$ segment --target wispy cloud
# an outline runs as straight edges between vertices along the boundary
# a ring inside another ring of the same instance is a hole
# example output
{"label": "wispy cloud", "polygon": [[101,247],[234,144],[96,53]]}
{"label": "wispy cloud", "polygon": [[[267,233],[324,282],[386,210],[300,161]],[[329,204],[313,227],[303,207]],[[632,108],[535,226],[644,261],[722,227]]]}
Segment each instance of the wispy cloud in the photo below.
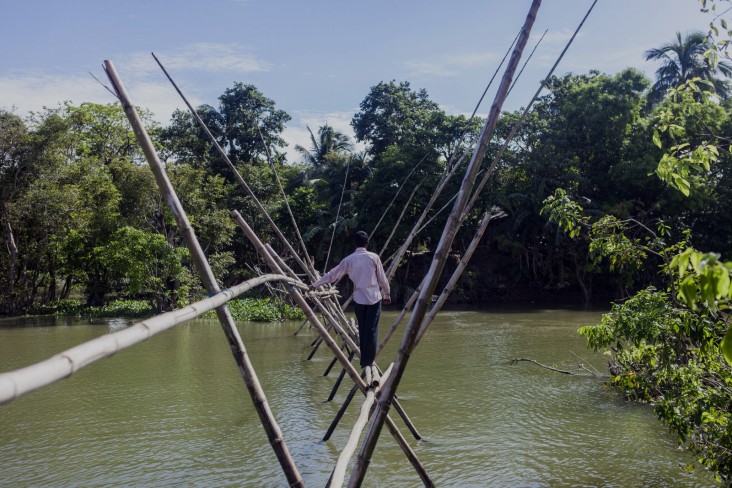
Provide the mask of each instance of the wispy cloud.
{"label": "wispy cloud", "polygon": [[[0,108],[10,109],[14,107],[22,115],[48,107],[55,107],[66,100],[76,104],[84,102],[112,103],[117,100],[87,73],[73,72],[58,72],[36,70],[0,75]],[[197,43],[181,47],[180,49],[155,53],[167,69],[177,72],[234,73],[247,73],[274,70],[274,65],[257,58],[247,46],[232,44]],[[149,53],[140,52],[115,58],[115,65],[124,76],[125,83],[134,97],[135,104],[152,111],[159,123],[167,123],[172,112],[177,108],[184,108],[183,103],[160,74],[159,68]],[[100,69],[96,74],[103,84],[108,82]],[[197,106],[201,101],[189,96],[191,103]]]}
{"label": "wispy cloud", "polygon": [[450,55],[445,55],[433,60],[417,60],[404,62],[404,65],[410,75],[423,76],[436,76],[447,77],[459,75],[464,69],[479,66],[484,66],[497,58],[497,54],[490,52],[467,52]]}
{"label": "wispy cloud", "polygon": [[[233,72],[242,73],[270,71],[275,68],[273,64],[257,58],[248,46],[236,44],[198,43],[188,45],[172,51],[155,52],[166,68],[182,71],[215,72]],[[125,63],[129,69],[141,74],[159,70],[149,53],[135,53],[128,58]]]}
{"label": "wispy cloud", "polygon": [[[116,98],[99,83],[109,84],[103,73],[98,82],[90,75],[63,75],[47,73],[29,72],[0,77],[0,108],[10,110],[14,108],[17,114],[23,116],[32,111],[42,111],[44,107],[53,108],[67,101],[77,105],[86,102],[106,104],[117,102]],[[134,103],[152,112],[158,122],[165,124],[169,122],[169,117],[176,108],[185,108],[183,103],[165,82],[148,82],[133,77],[124,79],[128,90],[134,94]],[[201,103],[198,99],[191,100],[194,105]]]}
{"label": "wispy cloud", "polygon": [[28,72],[0,77],[0,107],[7,109],[15,106],[21,116],[31,111],[39,111],[46,107],[55,107],[65,101],[80,103],[84,101],[95,101],[101,103],[108,103],[114,101],[113,96],[108,92],[88,74],[86,76],[78,75],[59,77],[46,73]]}

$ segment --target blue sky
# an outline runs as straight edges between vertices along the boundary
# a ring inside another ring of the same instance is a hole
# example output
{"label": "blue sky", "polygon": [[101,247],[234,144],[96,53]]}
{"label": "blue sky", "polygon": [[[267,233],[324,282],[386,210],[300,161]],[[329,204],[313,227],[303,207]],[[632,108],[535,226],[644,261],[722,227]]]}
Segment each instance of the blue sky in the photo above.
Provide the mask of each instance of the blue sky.
{"label": "blue sky", "polygon": [[[107,58],[114,63],[134,103],[153,111],[158,121],[166,125],[173,110],[184,106],[149,54],[155,52],[192,103],[217,105],[217,98],[236,81],[253,84],[293,117],[284,135],[291,147],[297,143],[308,146],[306,124],[315,130],[325,122],[348,133],[350,120],[371,87],[381,81],[409,81],[414,89],[423,88],[448,113],[470,113],[502,56],[522,24],[531,0],[384,1],[194,0],[3,0],[0,36],[0,107],[21,115],[66,101],[112,103],[114,99],[89,73],[106,82],[100,63]],[[699,0],[600,0],[556,72],[585,73],[593,68],[611,74],[631,65],[653,76],[656,66],[643,60],[643,51],[673,40],[676,31],[706,30],[710,17],[699,12]],[[545,30],[549,31],[507,102],[508,110],[525,106],[590,5],[592,0],[543,0],[526,54]],[[491,92],[481,111],[486,113],[492,97]]]}

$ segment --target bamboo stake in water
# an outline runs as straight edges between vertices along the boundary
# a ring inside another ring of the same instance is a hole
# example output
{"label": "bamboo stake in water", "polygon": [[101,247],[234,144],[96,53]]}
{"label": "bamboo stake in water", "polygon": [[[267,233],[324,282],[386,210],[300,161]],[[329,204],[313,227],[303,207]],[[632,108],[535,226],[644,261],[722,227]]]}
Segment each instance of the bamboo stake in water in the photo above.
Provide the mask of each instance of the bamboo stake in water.
{"label": "bamboo stake in water", "polygon": [[[164,170],[153,144],[128,96],[125,88],[114,67],[110,61],[104,61],[104,67],[121,104],[131,124],[137,139],[154,174],[161,192],[176,220],[180,231],[206,289],[210,294],[218,293],[220,289],[186,214]],[[271,411],[267,400],[228,308],[224,305],[215,309],[233,355],[272,447],[290,486],[304,486],[302,479],[293,461],[278,425]]]}

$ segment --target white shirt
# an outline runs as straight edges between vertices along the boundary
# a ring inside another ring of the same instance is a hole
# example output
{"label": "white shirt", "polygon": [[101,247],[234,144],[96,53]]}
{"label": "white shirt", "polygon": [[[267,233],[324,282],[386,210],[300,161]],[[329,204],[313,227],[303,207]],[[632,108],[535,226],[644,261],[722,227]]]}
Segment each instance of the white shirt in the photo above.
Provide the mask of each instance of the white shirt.
{"label": "white shirt", "polygon": [[378,302],[383,298],[390,300],[390,287],[380,259],[378,255],[368,251],[363,247],[359,247],[353,253],[346,257],[335,267],[314,283],[314,287],[337,281],[346,273],[354,285],[354,301],[359,304],[370,305]]}

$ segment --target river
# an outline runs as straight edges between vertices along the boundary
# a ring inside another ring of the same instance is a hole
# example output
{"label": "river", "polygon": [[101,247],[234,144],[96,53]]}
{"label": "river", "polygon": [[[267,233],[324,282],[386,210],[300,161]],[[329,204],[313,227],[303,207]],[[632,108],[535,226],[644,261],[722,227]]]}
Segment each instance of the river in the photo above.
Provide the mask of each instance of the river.
{"label": "river", "polygon": [[[398,391],[400,401],[425,440],[415,441],[392,408],[393,417],[438,487],[552,487],[556,486],[651,487],[714,486],[713,478],[704,472],[686,473],[682,468],[694,458],[677,448],[675,438],[656,418],[649,406],[627,403],[603,385],[603,378],[561,375],[526,362],[510,365],[512,358],[530,358],[558,368],[576,370],[579,363],[606,373],[605,357],[587,349],[576,328],[598,322],[601,313],[559,310],[525,310],[518,312],[449,311],[440,314],[413,355]],[[0,407],[0,486],[25,487],[117,486],[274,487],[287,486],[217,321],[200,319],[183,325],[81,370],[71,377]],[[322,376],[332,357],[323,346],[310,361],[306,361],[315,333],[307,328],[295,336],[299,323],[241,323],[239,329],[292,456],[307,486],[324,486],[357,415],[360,402],[352,404],[329,442],[321,440],[348,391],[343,385],[332,402],[326,402],[339,370]],[[129,320],[26,318],[0,321],[0,372],[25,366],[82,342],[129,325]],[[385,428],[363,484],[369,487],[421,486],[420,479]],[[401,327],[378,361],[384,369],[390,362],[402,332]],[[382,333],[392,323],[395,313],[382,314]]]}

